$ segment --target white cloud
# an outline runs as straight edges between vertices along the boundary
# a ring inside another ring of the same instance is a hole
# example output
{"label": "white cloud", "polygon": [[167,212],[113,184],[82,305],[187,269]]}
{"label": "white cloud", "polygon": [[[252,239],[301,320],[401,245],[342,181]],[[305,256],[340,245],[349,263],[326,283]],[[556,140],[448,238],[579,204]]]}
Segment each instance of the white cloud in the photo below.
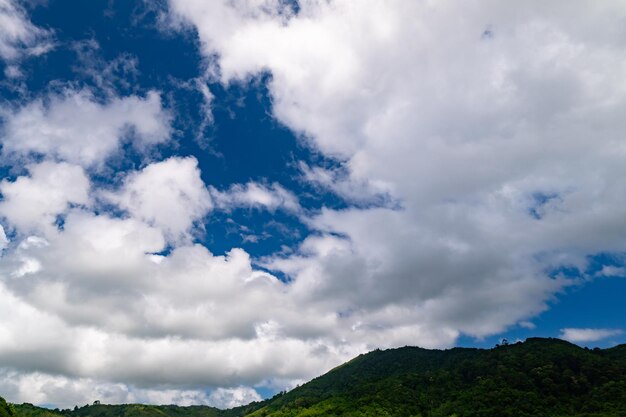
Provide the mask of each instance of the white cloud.
{"label": "white cloud", "polygon": [[[360,329],[385,329],[399,335],[409,322],[414,335],[427,335],[443,346],[462,332],[477,336],[497,333],[546,309],[546,302],[569,282],[548,277],[546,271],[568,264],[585,269],[588,254],[621,251],[626,247],[623,147],[619,139],[625,127],[622,115],[626,104],[626,73],[613,70],[626,67],[622,19],[626,16],[626,7],[622,3],[565,2],[549,3],[535,1],[513,4],[487,0],[460,4],[452,1],[434,2],[319,0],[302,1],[297,15],[280,13],[280,2],[213,2],[169,0],[173,13],[196,26],[206,56],[218,56],[219,74],[223,82],[242,80],[261,71],[269,71],[274,116],[297,132],[302,133],[324,154],[341,157],[346,174],[304,166],[303,177],[352,199],[366,191],[387,193],[400,209],[365,209],[325,210],[309,220],[322,236],[311,249],[308,241],[292,257],[268,259],[267,264],[294,277],[294,292],[306,298],[306,303],[324,303],[355,317],[362,315]],[[487,26],[493,36],[481,36]],[[445,333],[429,332],[440,327]]]}
{"label": "white cloud", "polygon": [[9,241],[6,235],[6,233],[3,226],[1,224],[0,227],[0,251],[6,249],[9,243]]}
{"label": "white cloud", "polygon": [[196,158],[177,158],[173,157],[164,161],[151,164],[138,172],[129,174],[126,178],[123,186],[119,193],[106,193],[108,198],[130,213],[130,215],[162,230],[170,240],[177,241],[187,236],[194,222],[199,220],[211,210],[212,206],[211,197],[200,176]]}
{"label": "white cloud", "polygon": [[205,391],[201,390],[167,389],[148,389],[140,388],[121,383],[115,383],[87,378],[70,378],[58,375],[51,375],[39,372],[21,373],[7,369],[0,369],[0,389],[5,397],[10,397],[12,402],[19,403],[25,402],[50,405],[61,408],[70,408],[91,404],[98,399],[104,404],[134,404],[138,403],[161,404],[178,404],[183,406],[204,404],[209,405],[214,405]]}
{"label": "white cloud", "polygon": [[321,188],[330,190],[341,196],[346,200],[354,204],[386,204],[390,205],[397,204],[391,196],[393,189],[392,185],[381,181],[371,181],[366,178],[356,178],[350,175],[349,169],[341,168],[330,169],[319,167],[310,167],[301,161],[300,166],[303,179],[311,184]]}
{"label": "white cloud", "polygon": [[107,103],[99,103],[89,90],[67,90],[63,94],[49,96],[46,101],[39,99],[5,116],[5,123],[2,141],[4,154],[9,156],[14,155],[27,156],[32,153],[44,155],[84,166],[97,166],[101,164],[117,150],[125,136],[134,133],[133,145],[141,150],[148,146],[163,142],[169,138],[170,130],[170,115],[162,107],[160,96],[157,92],[151,91],[144,97],[133,96],[112,98]]}
{"label": "white cloud", "polygon": [[25,11],[15,0],[0,0],[0,58],[7,60],[15,60],[26,54],[37,55],[45,52],[52,47],[48,41],[50,34],[46,31],[33,25],[28,19]]}
{"label": "white cloud", "polygon": [[626,276],[626,268],[622,267],[618,267],[610,265],[604,265],[601,270],[596,273],[596,276],[617,277],[622,277]]}
{"label": "white cloud", "polygon": [[282,208],[288,211],[296,212],[300,210],[300,206],[297,197],[291,192],[287,190],[278,183],[274,183],[268,186],[254,182],[249,182],[245,184],[235,184],[225,191],[219,191],[215,187],[211,187],[211,194],[215,202],[216,206],[224,210],[228,210],[241,207],[248,208],[263,208],[272,211]]}
{"label": "white cloud", "polygon": [[614,336],[622,334],[624,332],[620,329],[582,328],[565,328],[561,330],[560,338],[576,343],[583,342],[593,342],[605,339]]}
{"label": "white cloud", "polygon": [[14,65],[9,65],[5,67],[4,74],[7,78],[18,78],[22,76],[23,75],[21,71],[18,66]]}
{"label": "white cloud", "polygon": [[214,406],[222,409],[226,409],[248,404],[254,401],[259,401],[262,399],[258,393],[254,389],[247,387],[227,388],[219,388],[212,392],[209,398],[209,402]]}
{"label": "white cloud", "polygon": [[[21,374],[37,373],[61,375],[70,382],[62,384],[69,395],[60,396],[55,384],[29,384],[31,401],[52,402],[84,398],[82,380],[107,381],[123,381],[127,385],[146,387],[180,386],[195,387],[232,387],[257,384],[271,377],[287,380],[309,378],[362,351],[365,346],[340,346],[322,337],[329,318],[321,318],[325,323],[307,323],[286,295],[287,286],[270,276],[253,271],[246,254],[238,249],[224,257],[215,257],[199,246],[177,249],[158,264],[152,263],[144,252],[155,248],[146,245],[159,239],[147,230],[134,230],[131,221],[74,214],[68,217],[66,231],[44,245],[28,245],[3,260],[0,314],[0,362]],[[17,279],[8,279],[7,269],[26,257],[39,260],[40,269]],[[230,393],[222,389],[213,401],[243,401],[252,397],[252,391]],[[14,401],[27,395],[8,391],[7,398]],[[301,334],[316,328],[319,335],[306,337]],[[154,397],[151,401],[162,401],[162,397]],[[194,359],[181,362],[180,357]]]}
{"label": "white cloud", "polygon": [[0,202],[0,214],[7,219],[9,223],[23,233],[40,232],[48,232],[52,229],[58,215],[65,213],[72,204],[88,205],[90,201],[89,197],[90,181],[81,167],[65,163],[43,162],[38,164],[27,166],[30,175],[18,177],[14,182],[3,180],[0,184],[0,188],[3,198]]}
{"label": "white cloud", "polygon": [[[236,248],[225,256],[216,256],[200,245],[179,246],[155,262],[152,253],[160,251],[165,243],[161,231],[133,217],[123,219],[94,214],[82,209],[73,209],[66,215],[64,227],[44,239],[28,237],[4,255],[0,264],[0,329],[0,363],[21,375],[39,375],[37,380],[46,381],[49,375],[59,375],[54,383],[23,383],[20,392],[7,390],[7,398],[15,401],[31,395],[31,402],[90,402],[97,398],[123,402],[135,390],[128,387],[135,386],[154,391],[148,401],[163,402],[165,397],[156,395],[165,386],[178,387],[229,387],[252,386],[270,380],[306,380],[376,345],[391,345],[399,341],[415,340],[423,345],[449,344],[456,335],[448,329],[432,329],[407,323],[400,328],[367,329],[367,311],[340,318],[336,309],[341,303],[312,300],[269,274],[254,270],[248,253]],[[236,388],[231,392],[222,390],[206,401],[228,404],[253,398],[253,391]],[[196,401],[199,397],[173,397],[176,402]],[[394,314],[378,311],[382,323]],[[194,359],[182,363],[180,357]],[[110,387],[114,392],[106,395]]]}

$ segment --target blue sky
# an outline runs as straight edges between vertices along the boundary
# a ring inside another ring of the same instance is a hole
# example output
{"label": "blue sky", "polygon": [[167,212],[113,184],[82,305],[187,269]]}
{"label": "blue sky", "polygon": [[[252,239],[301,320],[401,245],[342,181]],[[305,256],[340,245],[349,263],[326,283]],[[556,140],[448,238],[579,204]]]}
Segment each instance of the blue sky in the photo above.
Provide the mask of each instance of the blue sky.
{"label": "blue sky", "polygon": [[436,4],[385,1],[175,0],[152,2],[93,1],[81,2],[0,0],[0,170],[1,261],[0,265],[0,394],[12,401],[70,407],[94,401],[237,405],[289,389],[366,350],[411,345],[438,348],[457,346],[491,347],[504,338],[512,342],[534,336],[561,337],[581,345],[606,347],[625,342],[626,176],[623,141],[624,75],[615,69],[626,64],[621,22],[626,15],[625,6],[534,2],[516,6],[487,0],[461,6],[444,0]]}

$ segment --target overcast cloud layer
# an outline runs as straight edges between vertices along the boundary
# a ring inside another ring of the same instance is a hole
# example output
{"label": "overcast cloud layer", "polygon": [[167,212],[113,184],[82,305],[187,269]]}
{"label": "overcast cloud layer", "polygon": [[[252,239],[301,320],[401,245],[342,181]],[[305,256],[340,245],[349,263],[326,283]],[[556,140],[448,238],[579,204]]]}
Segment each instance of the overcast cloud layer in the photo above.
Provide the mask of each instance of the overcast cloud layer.
{"label": "overcast cloud layer", "polygon": [[[71,406],[99,399],[104,402],[207,403],[227,407],[261,398],[254,388],[281,389],[318,375],[361,352],[378,347],[413,345],[450,348],[463,335],[480,338],[500,333],[514,325],[533,328],[532,321],[560,290],[600,278],[623,279],[623,265],[606,265],[593,276],[587,273],[590,256],[602,253],[622,254],[626,245],[626,148],[622,139],[626,126],[626,5],[622,2],[551,1],[503,2],[301,0],[298,8],[279,0],[170,0],[157,28],[170,36],[198,36],[204,75],[186,82],[204,96],[205,123],[212,123],[210,82],[241,83],[269,72],[270,113],[310,148],[338,163],[316,167],[313,161],[296,161],[299,182],[342,199],[344,207],[307,207],[298,192],[270,179],[217,186],[203,177],[202,155],[159,153],[164,146],[177,149],[174,111],[165,105],[168,92],[155,89],[135,94],[116,92],[107,84],[106,95],[69,84],[1,107],[2,159],[12,173],[1,181],[0,336],[0,393],[10,400]],[[200,240],[209,218],[237,210],[296,217],[309,231],[296,245],[259,258],[236,246],[223,255],[213,254]],[[31,24],[23,8],[9,0],[0,2],[0,41],[0,55],[8,68],[54,34]],[[575,342],[594,341],[622,334],[622,329],[574,328],[567,324],[560,336]],[[131,151],[142,163],[118,172],[113,167]],[[557,273],[577,267],[578,274]]]}

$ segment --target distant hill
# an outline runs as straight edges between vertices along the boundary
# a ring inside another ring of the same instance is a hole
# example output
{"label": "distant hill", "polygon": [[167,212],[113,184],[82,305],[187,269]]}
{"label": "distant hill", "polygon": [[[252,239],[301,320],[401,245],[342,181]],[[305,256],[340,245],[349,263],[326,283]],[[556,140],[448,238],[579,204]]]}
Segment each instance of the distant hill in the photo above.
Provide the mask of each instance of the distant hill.
{"label": "distant hill", "polygon": [[14,405],[16,412],[15,417],[235,417],[247,415],[259,408],[262,403],[252,403],[252,404],[227,410],[223,410],[207,406],[200,406],[153,405],[135,404],[111,405],[97,404],[87,405],[70,410],[51,410],[35,406],[27,403],[19,405]]}
{"label": "distant hill", "polygon": [[430,350],[413,347],[374,351],[360,356],[289,392],[280,394],[271,399],[230,410],[223,410],[202,406],[186,407],[130,405],[95,405],[57,412],[43,409],[26,404],[15,406],[16,417],[230,417],[240,416],[261,417],[323,416],[484,417],[535,417],[539,416],[570,417],[626,417],[626,345],[605,349],[585,349],[558,339],[532,338],[523,343],[500,346],[489,350],[464,348],[445,350]]}

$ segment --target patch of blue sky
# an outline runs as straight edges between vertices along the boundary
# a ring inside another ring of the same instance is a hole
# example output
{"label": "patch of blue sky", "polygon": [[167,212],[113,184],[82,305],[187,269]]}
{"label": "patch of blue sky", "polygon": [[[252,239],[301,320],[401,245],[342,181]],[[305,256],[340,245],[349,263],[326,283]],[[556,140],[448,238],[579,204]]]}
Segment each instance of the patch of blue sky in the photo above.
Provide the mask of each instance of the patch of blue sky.
{"label": "patch of blue sky", "polygon": [[549,307],[546,311],[530,320],[533,326],[524,327],[524,325],[515,326],[500,334],[480,339],[464,335],[458,341],[458,346],[489,348],[494,346],[505,338],[511,343],[531,337],[560,337],[564,328],[600,329],[609,329],[622,330],[622,332],[600,340],[575,342],[579,345],[592,348],[597,347],[605,348],[626,342],[626,336],[623,332],[626,313],[626,305],[623,301],[623,296],[626,292],[626,278],[613,279],[607,278],[602,278],[581,286],[571,287],[559,294],[549,303]]}
{"label": "patch of blue sky", "polygon": [[559,200],[561,196],[557,193],[551,193],[537,192],[532,194],[532,198],[533,204],[528,210],[530,215],[537,220],[541,220],[544,215],[545,206],[551,202],[555,200]]}
{"label": "patch of blue sky", "polygon": [[[134,94],[143,96],[152,90],[160,91],[164,107],[174,116],[172,121],[173,139],[153,148],[147,156],[130,145],[130,138],[122,143],[121,150],[107,160],[106,168],[90,172],[92,180],[97,187],[114,188],[121,184],[124,172],[139,169],[152,160],[161,160],[173,156],[194,156],[198,161],[202,179],[206,184],[223,190],[236,183],[277,183],[297,195],[305,210],[318,210],[322,207],[343,208],[349,206],[346,201],[330,191],[302,181],[299,162],[304,161],[307,165],[337,168],[340,163],[317,152],[271,115],[271,98],[267,87],[272,75],[266,73],[242,82],[225,86],[216,81],[200,80],[206,63],[199,54],[198,42],[192,31],[174,36],[157,28],[159,4],[95,1],[77,3],[70,14],[62,2],[51,1],[45,6],[31,9],[31,19],[36,25],[52,30],[55,36],[55,48],[41,57],[22,62],[26,95],[20,98],[4,83],[1,94],[12,106],[51,91],[88,88],[98,99],[106,101],[108,93],[123,96]],[[217,254],[222,254],[235,247],[242,247],[253,256],[266,256],[287,246],[293,248],[308,234],[307,227],[293,214],[278,211],[270,213],[261,210],[236,208],[226,213],[212,212],[205,218],[204,231],[196,234],[197,240]],[[197,82],[205,82],[213,96],[208,116],[204,95],[196,86]],[[109,205],[102,205],[97,211],[119,216],[125,214]],[[4,166],[5,178],[13,179],[24,171],[11,172],[12,166]],[[213,122],[207,125],[202,123],[209,116]]]}
{"label": "patch of blue sky", "polygon": [[[587,266],[583,271],[575,267],[561,267],[549,272],[552,277],[560,276],[571,280],[576,283],[567,287],[548,301],[548,308],[542,313],[499,334],[484,338],[475,338],[465,335],[461,336],[458,342],[459,346],[490,348],[505,338],[511,343],[531,337],[560,337],[564,328],[599,329],[614,329],[618,333],[599,340],[575,342],[579,345],[589,347],[609,347],[626,342],[625,326],[626,306],[623,299],[626,292],[626,274],[624,270],[624,253],[601,253],[587,258]],[[611,275],[602,275],[602,271],[610,271]]]}

